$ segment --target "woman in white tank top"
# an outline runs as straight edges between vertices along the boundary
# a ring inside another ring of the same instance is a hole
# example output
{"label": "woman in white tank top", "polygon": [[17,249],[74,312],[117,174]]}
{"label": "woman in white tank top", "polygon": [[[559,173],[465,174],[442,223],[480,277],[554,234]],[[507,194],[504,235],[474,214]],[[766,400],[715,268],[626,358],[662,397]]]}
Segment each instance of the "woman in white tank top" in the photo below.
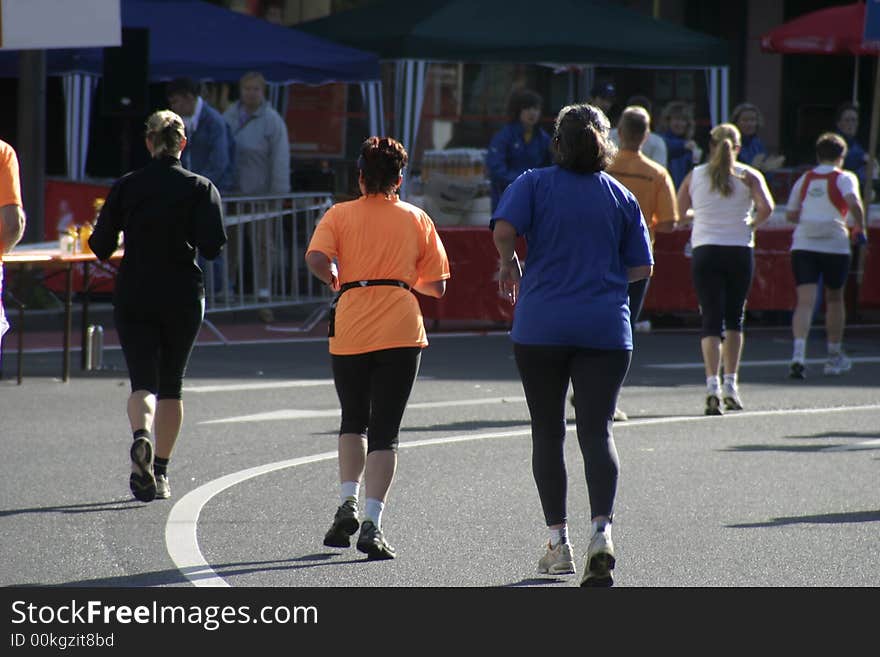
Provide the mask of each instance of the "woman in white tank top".
{"label": "woman in white tank top", "polygon": [[[680,223],[692,223],[692,274],[702,320],[701,346],[707,382],[706,415],[722,415],[722,397],[725,410],[739,410],[743,408],[737,389],[738,370],[743,344],[743,322],[746,298],[751,287],[754,264],[753,253],[755,229],[769,218],[773,209],[773,201],[764,177],[758,170],[737,161],[742,139],[734,124],[722,123],[710,132],[710,162],[696,167],[687,175],[678,191]],[[721,378],[722,362],[724,371],[722,389]]]}

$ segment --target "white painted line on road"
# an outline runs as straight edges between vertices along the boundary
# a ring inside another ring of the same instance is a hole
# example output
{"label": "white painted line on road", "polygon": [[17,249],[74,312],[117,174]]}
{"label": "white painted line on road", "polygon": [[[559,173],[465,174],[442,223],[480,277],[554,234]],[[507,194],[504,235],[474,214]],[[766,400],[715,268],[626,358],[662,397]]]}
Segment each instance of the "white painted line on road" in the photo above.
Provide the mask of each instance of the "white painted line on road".
{"label": "white painted line on road", "polygon": [[183,391],[189,393],[199,393],[230,392],[305,387],[326,386],[335,384],[333,379],[310,379],[306,380],[285,380],[256,383],[228,384],[193,386],[185,386]]}
{"label": "white painted line on road", "polygon": [[173,506],[166,522],[165,535],[166,547],[170,556],[182,574],[197,587],[229,587],[228,583],[216,574],[206,561],[199,548],[197,536],[197,523],[201,510],[210,499],[230,487],[254,477],[290,467],[332,459],[337,457],[336,451],[318,454],[259,466],[227,475],[207,483],[189,492]]}
{"label": "white painted line on road", "polygon": [[[214,571],[205,559],[199,548],[197,532],[199,516],[203,507],[216,495],[239,483],[261,475],[296,466],[330,460],[337,458],[337,452],[325,452],[317,454],[263,465],[229,474],[205,484],[189,492],[174,504],[166,522],[165,535],[166,547],[170,557],[183,576],[196,587],[230,587],[228,583]],[[684,416],[627,421],[614,424],[615,429],[680,422],[701,421],[717,422],[726,418],[749,418],[772,415],[873,411],[880,410],[880,403],[872,405],[806,409],[783,409],[751,412],[746,411],[720,416]],[[529,428],[518,430],[451,436],[399,443],[400,449],[449,444],[487,439],[527,436],[532,432]],[[880,442],[871,440],[857,444],[864,445]],[[569,424],[566,431],[575,431],[576,426]],[[840,448],[828,448],[828,451],[840,451]],[[853,447],[863,449],[869,447]]]}
{"label": "white painted line on road", "polygon": [[[330,417],[338,417],[340,413],[340,408],[315,410],[301,409],[284,409],[249,415],[202,421],[198,424],[209,424],[255,422]],[[498,397],[490,398],[442,401],[432,402],[420,402],[408,404],[407,409],[438,408],[480,405],[504,403],[525,403],[525,397]]]}
{"label": "white painted line on road", "polygon": [[[675,370],[698,369],[703,369],[705,365],[701,362],[692,362],[688,363],[667,363],[645,364],[644,367],[649,368]],[[740,367],[771,366],[782,366],[787,367],[791,361],[790,359],[780,359],[778,360],[763,360],[741,361]],[[880,357],[856,357],[850,356],[850,360],[854,363],[880,363]],[[824,364],[827,359],[806,359],[806,364]]]}
{"label": "white painted line on road", "polygon": [[854,451],[880,448],[880,438],[876,439],[872,439],[855,443],[830,447],[826,448],[822,451],[832,452],[845,451]]}

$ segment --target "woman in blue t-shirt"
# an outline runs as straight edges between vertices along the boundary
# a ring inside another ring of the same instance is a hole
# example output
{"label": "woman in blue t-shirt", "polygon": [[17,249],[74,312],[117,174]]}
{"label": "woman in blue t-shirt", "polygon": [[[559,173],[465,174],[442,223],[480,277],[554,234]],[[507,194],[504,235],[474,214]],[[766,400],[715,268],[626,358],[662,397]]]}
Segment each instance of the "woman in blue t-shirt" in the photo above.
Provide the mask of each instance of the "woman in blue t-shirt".
{"label": "woman in blue t-shirt", "polygon": [[[610,531],[617,486],[619,462],[611,431],[618,394],[628,370],[633,348],[627,284],[651,276],[653,263],[648,229],[634,195],[604,171],[617,151],[609,138],[609,122],[603,112],[592,105],[583,104],[564,107],[557,117],[552,144],[556,166],[526,171],[506,189],[490,223],[500,257],[499,288],[516,306],[511,334],[515,357],[531,415],[533,472],[550,537],[546,553],[539,561],[538,572],[555,574],[575,572],[566,516],[567,478],[563,447],[566,431],[565,404],[569,382],[574,389],[578,439],[585,463],[592,522],[592,535],[586,555],[581,586],[611,586],[615,557]],[[524,235],[529,251],[524,275],[514,249],[517,235]]]}

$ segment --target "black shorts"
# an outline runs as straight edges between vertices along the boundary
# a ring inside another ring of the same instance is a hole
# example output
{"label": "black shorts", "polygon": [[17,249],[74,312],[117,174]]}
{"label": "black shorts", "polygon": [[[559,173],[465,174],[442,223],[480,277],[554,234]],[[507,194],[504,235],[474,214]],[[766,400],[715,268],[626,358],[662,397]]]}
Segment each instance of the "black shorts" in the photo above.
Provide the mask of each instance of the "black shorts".
{"label": "black shorts", "polygon": [[821,275],[823,286],[834,291],[845,287],[850,267],[851,254],[844,254],[828,253],[804,250],[792,250],[791,255],[791,264],[796,285],[817,284]]}
{"label": "black shorts", "polygon": [[332,366],[335,384],[342,411],[340,434],[358,434],[367,436],[368,452],[397,449],[399,431],[404,412],[419,369],[421,347],[405,347],[381,350],[354,355],[332,355]]}
{"label": "black shorts", "polygon": [[190,356],[204,317],[204,300],[195,297],[185,303],[181,302],[154,308],[144,307],[137,304],[118,304],[114,306],[115,324],[128,369],[132,391],[145,390],[161,399],[181,399],[182,384]]}

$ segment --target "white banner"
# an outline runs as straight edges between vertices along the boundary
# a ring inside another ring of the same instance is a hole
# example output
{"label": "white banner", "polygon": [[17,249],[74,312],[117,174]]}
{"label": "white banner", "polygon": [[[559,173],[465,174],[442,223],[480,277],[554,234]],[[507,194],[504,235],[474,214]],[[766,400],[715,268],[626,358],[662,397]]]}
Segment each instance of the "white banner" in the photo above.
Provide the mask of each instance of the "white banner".
{"label": "white banner", "polygon": [[121,15],[120,0],[0,0],[0,50],[33,50],[60,48],[97,47],[121,46]]}

